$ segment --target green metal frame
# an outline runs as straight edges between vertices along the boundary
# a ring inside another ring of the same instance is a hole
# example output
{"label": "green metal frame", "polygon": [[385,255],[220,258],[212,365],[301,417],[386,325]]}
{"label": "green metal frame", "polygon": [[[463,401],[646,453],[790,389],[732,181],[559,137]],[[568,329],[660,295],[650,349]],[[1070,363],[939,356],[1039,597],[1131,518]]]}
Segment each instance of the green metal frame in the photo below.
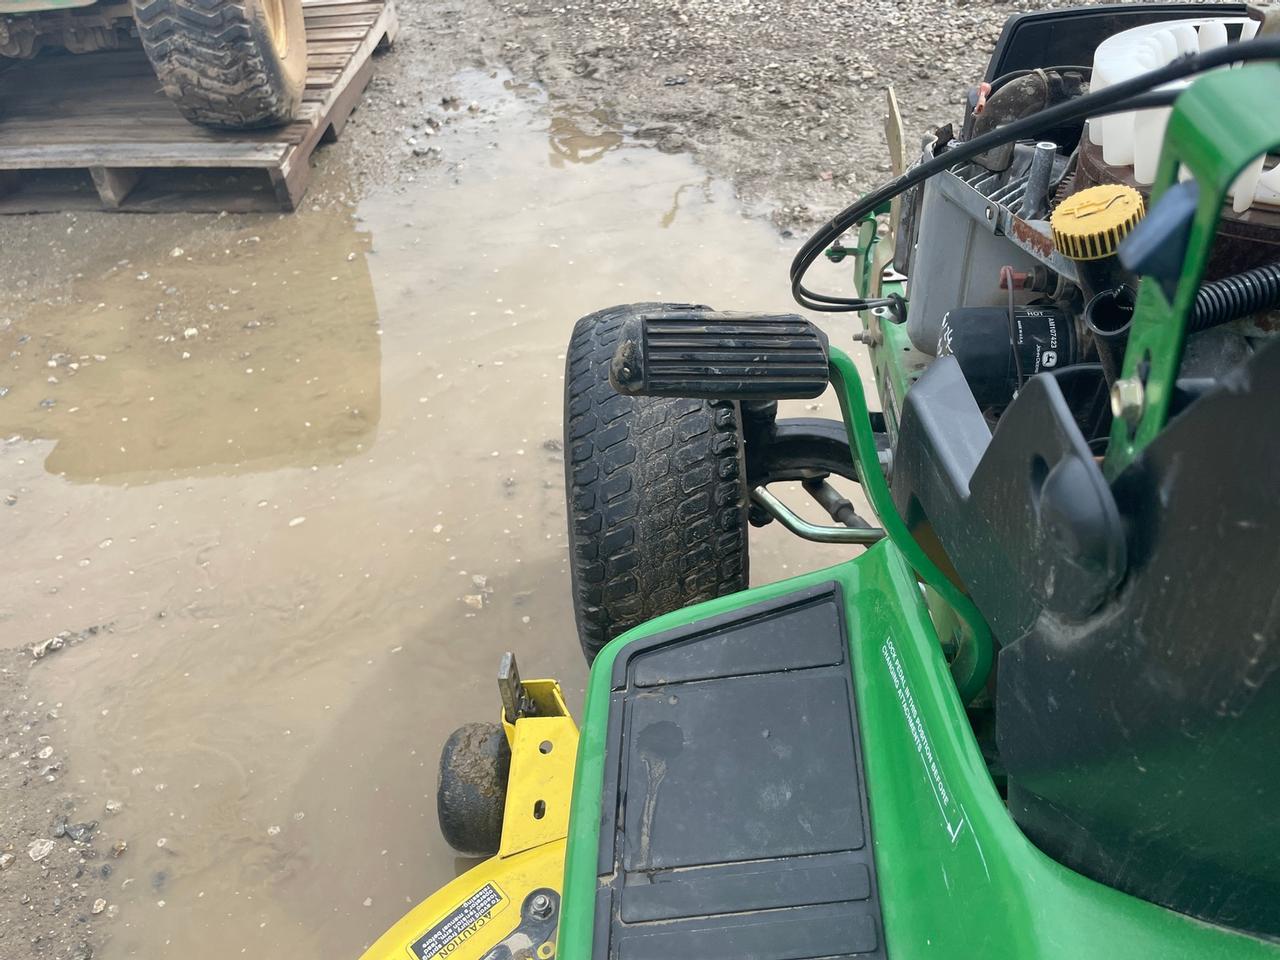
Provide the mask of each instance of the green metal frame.
{"label": "green metal frame", "polygon": [[[858,313],[868,347],[885,424],[891,445],[896,445],[903,397],[934,359],[917,350],[909,339],[904,323],[884,322],[885,314],[867,310]],[[948,654],[966,703],[982,689],[994,655],[985,621],[979,626],[977,656],[963,651],[964,644],[973,642],[973,631],[966,628],[976,614],[968,600],[954,588],[941,592],[931,586],[937,579],[947,579],[924,554],[925,585],[926,602],[943,647]],[[893,295],[906,297],[906,285],[900,280],[885,281],[884,275],[892,268],[875,254],[883,240],[879,218],[892,212],[892,205],[885,202],[853,227],[855,243],[851,248],[838,244],[827,251],[827,257],[837,264],[852,254],[854,261],[854,286],[860,295],[875,298]],[[913,538],[905,535],[905,528],[895,511],[897,535],[902,548],[922,556]],[[888,488],[878,467],[868,472],[873,484]],[[960,608],[952,604],[958,595]]]}
{"label": "green metal frame", "polygon": [[[909,339],[904,324],[882,322],[881,317],[870,311],[861,311],[859,315],[867,339],[877,387],[881,397],[890,439],[896,443],[898,424],[896,419],[907,391],[924,372],[933,358],[917,350]],[[906,285],[900,281],[884,281],[877,263],[877,249],[884,240],[880,234],[877,218],[890,212],[890,204],[885,203],[855,227],[856,246],[847,250],[854,258],[855,289],[863,296],[876,297],[892,295],[906,296]]]}
{"label": "green metal frame", "polygon": [[1169,121],[1152,195],[1153,209],[1166,191],[1178,181],[1179,171],[1185,166],[1199,185],[1199,201],[1176,290],[1171,302],[1157,283],[1147,279],[1141,283],[1121,375],[1143,381],[1143,406],[1135,424],[1116,417],[1104,465],[1104,475],[1113,480],[1131,463],[1164,426],[1184,348],[1187,323],[1205,268],[1228,190],[1240,173],[1259,156],[1280,147],[1280,65],[1268,62],[1209,73],[1196,81],[1177,99]]}
{"label": "green metal frame", "polygon": [[[1200,922],[1091,881],[1043,855],[1017,828],[992,782],[920,588],[918,573],[926,564],[903,548],[905,532],[881,479],[866,490],[889,536],[860,556],[822,571],[726,597],[659,617],[612,642],[597,656],[589,682],[574,783],[558,954],[562,960],[588,960],[592,957],[603,783],[608,754],[606,743],[613,663],[630,641],[722,614],[808,586],[836,580],[843,587],[860,724],[873,734],[864,739],[865,770],[888,949],[894,960],[1016,960],[1072,960],[1107,957],[1158,957],[1162,960],[1249,960],[1280,957],[1280,946]],[[833,350],[832,375],[860,462],[877,462],[858,371],[847,355]]]}
{"label": "green metal frame", "polygon": [[840,400],[843,416],[857,463],[862,489],[891,541],[920,577],[959,618],[963,632],[951,663],[951,670],[962,702],[969,703],[985,685],[993,662],[993,642],[989,627],[970,599],[947,578],[913,537],[896,508],[887,482],[879,467],[878,455],[860,375],[850,357],[842,351],[832,348],[830,362],[832,383]]}

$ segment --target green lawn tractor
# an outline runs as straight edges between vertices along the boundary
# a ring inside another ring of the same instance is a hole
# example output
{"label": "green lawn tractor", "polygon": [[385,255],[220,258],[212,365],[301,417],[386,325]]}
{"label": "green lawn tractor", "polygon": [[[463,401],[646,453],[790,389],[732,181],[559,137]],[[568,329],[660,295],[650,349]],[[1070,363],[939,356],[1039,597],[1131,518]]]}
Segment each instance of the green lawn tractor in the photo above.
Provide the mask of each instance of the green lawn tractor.
{"label": "green lawn tractor", "polygon": [[[722,314],[702,305],[645,303],[605,310],[578,321],[566,360],[565,454],[574,598],[581,643],[593,666],[580,730],[551,680],[522,681],[510,657],[500,668],[501,723],[470,725],[451,736],[441,765],[440,824],[458,850],[490,858],[417,906],[366,953],[365,960],[674,960],[808,960],[846,958],[1029,960],[1280,958],[1280,315],[1280,42],[1269,13],[1232,5],[1131,5],[1050,11],[1011,18],[959,124],[942,126],[908,157],[889,104],[896,178],[839,213],[800,249],[790,273],[795,298],[808,310],[857,315],[856,328],[818,328],[802,315]],[[850,545],[850,560],[793,579],[748,589],[748,527],[774,522],[808,539]],[[851,265],[856,292],[817,293],[804,284],[809,266],[822,255]],[[777,401],[817,396],[832,387],[844,419],[779,419]],[[868,345],[880,409],[869,409],[860,371],[839,341]],[[808,492],[832,521],[803,520],[779,496],[781,482]],[[856,481],[876,518],[864,521],[844,494]]]}

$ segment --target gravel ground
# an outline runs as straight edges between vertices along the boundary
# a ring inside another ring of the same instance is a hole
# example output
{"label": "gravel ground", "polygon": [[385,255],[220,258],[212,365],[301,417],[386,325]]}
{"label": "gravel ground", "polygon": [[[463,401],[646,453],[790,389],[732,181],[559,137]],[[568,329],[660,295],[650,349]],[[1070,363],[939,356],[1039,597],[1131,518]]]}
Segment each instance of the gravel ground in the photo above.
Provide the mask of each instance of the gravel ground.
{"label": "gravel ground", "polygon": [[499,0],[505,39],[499,51],[517,72],[541,81],[564,107],[580,114],[604,108],[621,124],[657,141],[661,148],[692,151],[713,172],[731,179],[748,205],[767,210],[779,227],[802,226],[819,221],[885,177],[889,168],[884,135],[885,91],[892,84],[903,111],[909,142],[937,124],[959,119],[965,91],[980,79],[1004,20],[1013,13],[1047,4],[1036,2],[1014,5],[963,0],[828,0],[822,4],[776,0],[622,0],[560,4],[555,0]]}
{"label": "gravel ground", "polygon": [[116,913],[108,901],[113,852],[106,812],[81,810],[74,791],[70,761],[59,748],[56,725],[62,704],[35,701],[25,689],[26,673],[32,668],[30,651],[23,648],[0,656],[0,836],[0,956],[12,960],[29,957],[62,960],[91,960],[102,924]]}
{"label": "gravel ground", "polygon": [[[730,179],[746,204],[784,229],[803,229],[821,221],[887,176],[889,166],[884,131],[886,89],[893,86],[903,113],[909,143],[939,124],[959,120],[966,90],[980,79],[1003,22],[1014,13],[1056,5],[1042,0],[1013,4],[950,0],[838,0],[808,5],[788,0],[576,0],[469,0],[444,6],[424,0],[398,0],[403,32],[353,122],[374,139],[355,143],[351,173],[358,179],[413,176],[413,169],[433,160],[405,145],[408,135],[419,134],[425,110],[439,109],[442,73],[465,66],[509,65],[518,81],[539,83],[549,92],[553,111],[589,136],[621,132],[654,142],[660,150],[690,152],[714,174]],[[381,134],[404,133],[388,146]]]}

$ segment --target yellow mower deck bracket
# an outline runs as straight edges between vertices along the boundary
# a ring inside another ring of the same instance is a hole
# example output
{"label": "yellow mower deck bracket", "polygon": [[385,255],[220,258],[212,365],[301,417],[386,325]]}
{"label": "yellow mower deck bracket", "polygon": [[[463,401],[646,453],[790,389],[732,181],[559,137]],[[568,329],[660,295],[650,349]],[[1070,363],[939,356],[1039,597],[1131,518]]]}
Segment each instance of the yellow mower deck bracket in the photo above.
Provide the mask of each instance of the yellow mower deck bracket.
{"label": "yellow mower deck bracket", "polygon": [[537,709],[536,715],[522,717],[513,724],[503,719],[512,753],[504,812],[502,838],[498,858],[509,857],[542,844],[564,838],[567,833],[571,792],[578,741],[578,730],[566,707],[558,684],[553,680],[524,681],[525,690]]}
{"label": "yellow mower deck bracket", "polygon": [[570,800],[579,733],[565,705],[558,683],[553,680],[532,680],[522,684],[533,712],[511,722],[504,714],[501,719],[512,752],[499,853],[467,871],[414,907],[365,952],[360,960],[481,960],[503,945],[511,955],[550,960],[555,956]]}

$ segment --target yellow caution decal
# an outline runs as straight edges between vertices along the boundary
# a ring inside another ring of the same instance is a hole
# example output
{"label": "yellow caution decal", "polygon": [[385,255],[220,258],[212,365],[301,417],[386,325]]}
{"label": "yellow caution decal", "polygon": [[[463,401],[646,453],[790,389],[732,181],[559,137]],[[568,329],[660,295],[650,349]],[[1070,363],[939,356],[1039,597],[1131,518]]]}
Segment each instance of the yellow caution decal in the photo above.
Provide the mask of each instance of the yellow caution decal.
{"label": "yellow caution decal", "polygon": [[433,960],[448,957],[460,946],[497,918],[511,902],[495,882],[488,882],[452,909],[449,913],[410,945],[409,953],[416,960]]}

